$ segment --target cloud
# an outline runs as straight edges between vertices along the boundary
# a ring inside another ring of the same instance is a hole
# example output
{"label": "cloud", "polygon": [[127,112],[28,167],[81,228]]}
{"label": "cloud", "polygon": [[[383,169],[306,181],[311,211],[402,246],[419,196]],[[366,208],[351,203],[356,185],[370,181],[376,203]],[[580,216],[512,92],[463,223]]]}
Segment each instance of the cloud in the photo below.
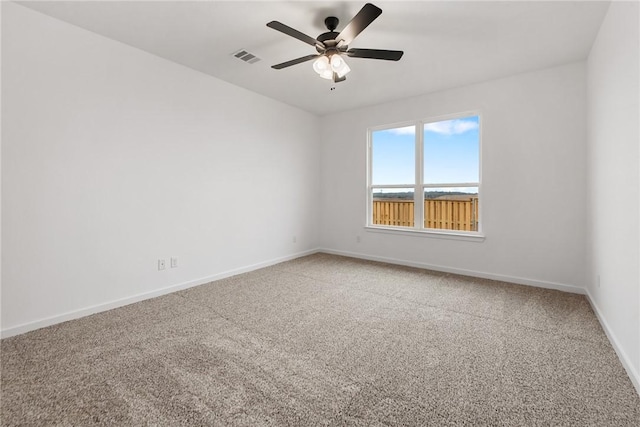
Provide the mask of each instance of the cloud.
{"label": "cloud", "polygon": [[406,127],[396,128],[392,129],[388,129],[387,132],[388,132],[395,135],[415,135],[415,126],[408,126]]}
{"label": "cloud", "polygon": [[474,130],[478,128],[478,124],[476,121],[460,119],[456,119],[452,120],[442,121],[425,124],[424,130],[427,131],[445,135],[452,135],[461,134],[471,130]]}

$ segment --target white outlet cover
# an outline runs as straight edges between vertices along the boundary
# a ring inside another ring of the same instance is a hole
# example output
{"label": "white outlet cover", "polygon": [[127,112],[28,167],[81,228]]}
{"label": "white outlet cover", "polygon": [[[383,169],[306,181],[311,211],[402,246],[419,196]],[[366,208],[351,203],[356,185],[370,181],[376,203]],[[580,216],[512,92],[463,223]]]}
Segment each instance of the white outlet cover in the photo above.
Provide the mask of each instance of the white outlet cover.
{"label": "white outlet cover", "polygon": [[161,260],[163,259],[159,260],[158,261],[158,270],[164,270],[165,268],[165,260]]}
{"label": "white outlet cover", "polygon": [[171,268],[176,268],[178,265],[178,258],[176,257],[172,257],[171,260]]}

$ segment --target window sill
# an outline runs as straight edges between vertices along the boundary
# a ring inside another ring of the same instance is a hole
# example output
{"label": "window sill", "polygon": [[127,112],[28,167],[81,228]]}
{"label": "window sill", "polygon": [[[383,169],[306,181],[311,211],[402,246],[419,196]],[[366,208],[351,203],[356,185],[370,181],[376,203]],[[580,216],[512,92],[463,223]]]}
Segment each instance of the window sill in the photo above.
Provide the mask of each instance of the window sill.
{"label": "window sill", "polygon": [[365,226],[366,231],[371,232],[387,234],[405,235],[409,236],[456,240],[476,242],[482,242],[485,240],[485,236],[479,232],[460,232],[445,230],[441,231],[431,230],[418,230],[411,228],[398,227],[396,228],[373,226]]}

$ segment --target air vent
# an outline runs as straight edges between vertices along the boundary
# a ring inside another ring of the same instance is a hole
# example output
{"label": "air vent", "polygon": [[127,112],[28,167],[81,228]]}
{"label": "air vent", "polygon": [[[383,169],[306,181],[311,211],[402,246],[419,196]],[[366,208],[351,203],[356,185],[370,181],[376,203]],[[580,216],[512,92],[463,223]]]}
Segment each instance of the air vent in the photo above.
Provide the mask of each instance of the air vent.
{"label": "air vent", "polygon": [[257,62],[261,60],[261,58],[259,58],[255,55],[243,49],[233,53],[233,56],[238,59],[247,63],[252,64]]}

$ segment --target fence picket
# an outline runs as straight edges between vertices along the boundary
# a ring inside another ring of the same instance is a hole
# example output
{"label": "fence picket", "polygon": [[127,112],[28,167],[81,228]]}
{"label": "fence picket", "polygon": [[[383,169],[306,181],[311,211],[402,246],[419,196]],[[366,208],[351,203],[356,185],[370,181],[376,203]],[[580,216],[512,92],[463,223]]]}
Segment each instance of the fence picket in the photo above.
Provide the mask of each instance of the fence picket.
{"label": "fence picket", "polygon": [[[428,228],[471,231],[477,231],[478,215],[478,200],[476,196],[465,200],[435,199],[425,199],[424,204],[424,227]],[[373,224],[409,227],[414,227],[414,202],[400,199],[374,199],[372,208]]]}

